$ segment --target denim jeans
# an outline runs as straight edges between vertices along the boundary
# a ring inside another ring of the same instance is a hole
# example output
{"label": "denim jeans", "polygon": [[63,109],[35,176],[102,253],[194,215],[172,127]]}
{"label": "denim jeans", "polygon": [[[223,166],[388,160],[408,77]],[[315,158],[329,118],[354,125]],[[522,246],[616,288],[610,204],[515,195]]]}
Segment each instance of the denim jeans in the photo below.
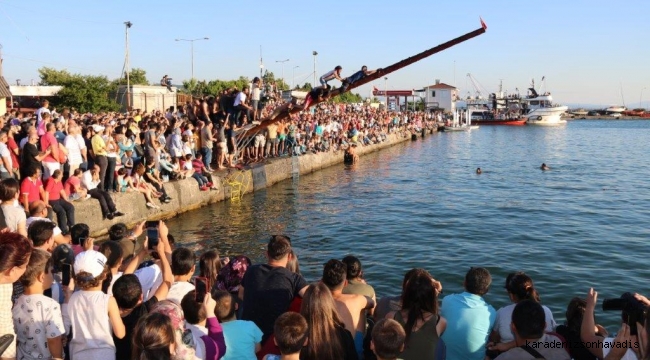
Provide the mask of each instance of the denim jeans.
{"label": "denim jeans", "polygon": [[203,156],[203,162],[206,167],[209,168],[212,161],[212,149],[207,147],[202,147],[201,150],[201,152]]}

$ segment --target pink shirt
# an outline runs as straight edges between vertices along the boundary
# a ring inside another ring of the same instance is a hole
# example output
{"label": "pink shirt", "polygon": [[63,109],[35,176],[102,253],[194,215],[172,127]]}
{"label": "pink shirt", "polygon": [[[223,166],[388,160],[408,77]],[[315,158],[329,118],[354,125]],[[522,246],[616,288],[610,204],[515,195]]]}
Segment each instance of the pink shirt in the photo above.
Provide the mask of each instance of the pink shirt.
{"label": "pink shirt", "polygon": [[80,186],[81,182],[79,178],[75,176],[71,176],[65,183],[64,188],[66,193],[68,197],[72,194],[75,193],[75,188]]}
{"label": "pink shirt", "polygon": [[52,147],[52,152],[45,157],[42,161],[52,163],[58,163],[58,160],[51,155],[54,153],[54,148],[58,149],[58,143],[56,139],[52,133],[47,133],[40,138],[41,151],[46,151],[50,147]]}

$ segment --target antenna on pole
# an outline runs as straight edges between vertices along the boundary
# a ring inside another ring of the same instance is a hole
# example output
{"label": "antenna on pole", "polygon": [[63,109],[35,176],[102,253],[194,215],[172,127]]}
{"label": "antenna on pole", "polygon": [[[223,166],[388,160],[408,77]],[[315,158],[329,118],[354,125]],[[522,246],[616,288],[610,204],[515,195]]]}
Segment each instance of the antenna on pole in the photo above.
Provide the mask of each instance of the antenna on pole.
{"label": "antenna on pole", "polygon": [[124,22],[125,26],[125,71],[127,83],[127,87],[126,91],[127,95],[127,111],[131,110],[130,84],[130,71],[129,48],[129,30],[133,24],[129,21]]}

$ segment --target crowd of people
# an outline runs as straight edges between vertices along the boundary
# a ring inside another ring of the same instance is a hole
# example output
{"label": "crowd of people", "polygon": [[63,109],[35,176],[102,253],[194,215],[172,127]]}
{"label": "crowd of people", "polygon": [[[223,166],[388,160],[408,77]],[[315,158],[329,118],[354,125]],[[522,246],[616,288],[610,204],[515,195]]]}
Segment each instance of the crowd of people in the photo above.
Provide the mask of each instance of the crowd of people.
{"label": "crowd of people", "polygon": [[124,224],[116,224],[109,229],[110,239],[96,246],[86,224],[76,224],[70,229],[71,244],[57,244],[54,239],[54,224],[40,219],[30,226],[29,237],[6,231],[0,234],[0,334],[12,334],[1,359],[129,359],[140,360],[189,359],[301,359],[305,360],[376,359],[649,359],[650,300],[637,294],[624,298],[627,317],[614,339],[594,320],[598,293],[591,289],[584,298],[572,298],[568,305],[564,325],[557,325],[549,308],[541,304],[540,295],[529,275],[522,272],[511,273],[505,280],[505,290],[513,303],[496,310],[483,297],[493,287],[490,272],[484,268],[472,268],[464,275],[464,292],[442,296],[443,285],[424,269],[415,268],[405,273],[399,295],[378,297],[366,280],[360,259],[351,255],[338,259],[331,259],[324,264],[321,277],[308,282],[301,274],[297,256],[287,235],[273,235],[268,242],[266,263],[254,264],[245,255],[223,258],[212,248],[198,257],[188,248],[178,247],[164,222],[154,223],[158,239],[143,237],[145,221],[129,232]]}

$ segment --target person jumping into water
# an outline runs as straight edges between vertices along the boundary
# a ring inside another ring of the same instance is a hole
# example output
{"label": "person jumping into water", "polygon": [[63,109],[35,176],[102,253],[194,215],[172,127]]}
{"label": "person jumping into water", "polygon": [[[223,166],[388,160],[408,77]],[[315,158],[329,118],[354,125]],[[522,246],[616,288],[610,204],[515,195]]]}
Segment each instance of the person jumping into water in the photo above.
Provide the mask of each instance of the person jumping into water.
{"label": "person jumping into water", "polygon": [[340,65],[335,67],[335,69],[328,72],[320,77],[320,83],[323,89],[325,89],[327,84],[330,80],[336,79],[342,82],[345,80],[340,76],[342,69]]}

